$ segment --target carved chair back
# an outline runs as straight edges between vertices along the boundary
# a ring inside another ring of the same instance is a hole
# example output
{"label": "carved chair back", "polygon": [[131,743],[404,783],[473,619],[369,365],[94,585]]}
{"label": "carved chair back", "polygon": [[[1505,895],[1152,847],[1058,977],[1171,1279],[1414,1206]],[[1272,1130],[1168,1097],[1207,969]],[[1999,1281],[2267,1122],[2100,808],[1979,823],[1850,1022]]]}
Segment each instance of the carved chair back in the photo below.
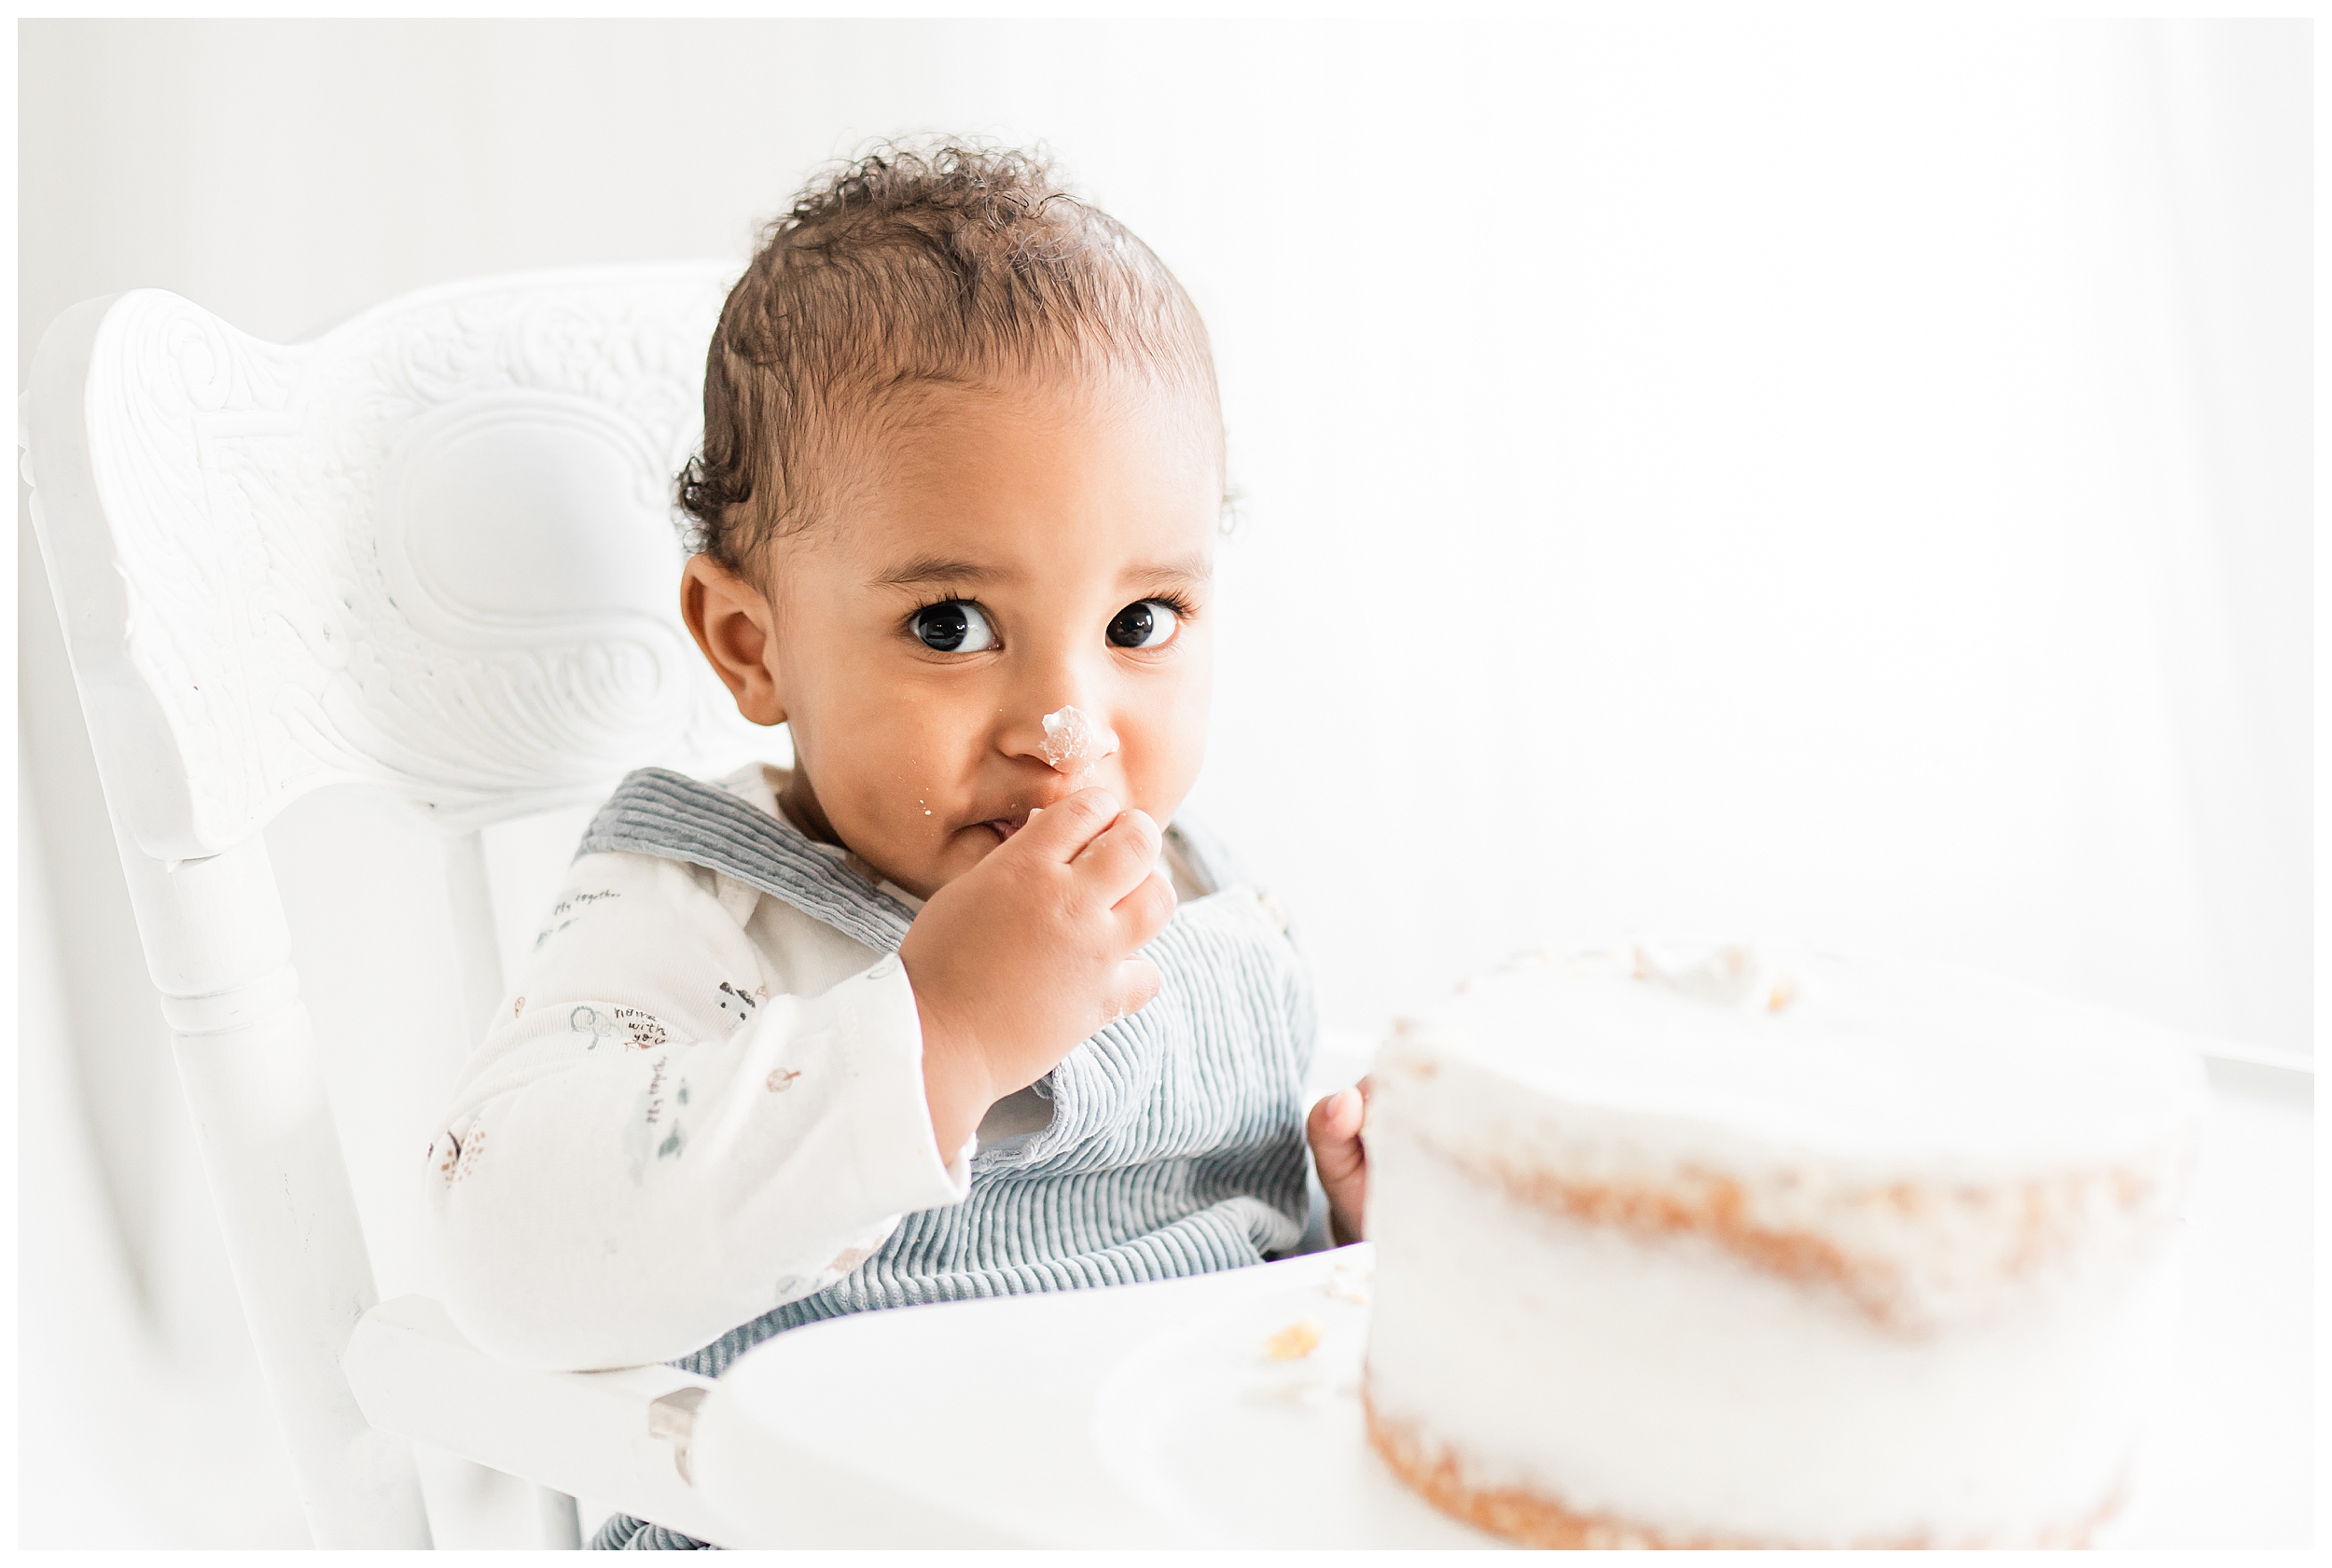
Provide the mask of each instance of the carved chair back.
{"label": "carved chair back", "polygon": [[336,1359],[375,1291],[288,959],[288,937],[260,832],[292,799],[327,784],[367,784],[406,799],[448,831],[450,889],[467,1014],[482,1027],[501,991],[479,827],[604,793],[622,771],[652,758],[683,767],[755,749],[678,619],[671,480],[698,440],[702,356],[734,264],[697,263],[485,279],[402,297],[295,346],[257,342],[177,295],[143,289],[76,306],[43,338],[21,417],[33,509],[149,963],[162,998],[242,1294],[321,1545],[426,1544],[409,1453],[362,1422]]}
{"label": "carved chair back", "polygon": [[51,562],[115,811],[140,849],[165,861],[208,855],[247,840],[296,797],[326,784],[368,784],[404,797],[458,830],[578,798],[635,763],[721,723],[722,695],[678,622],[671,479],[696,442],[704,349],[733,265],[694,264],[489,279],[405,296],[296,346],[257,342],[176,295],[143,289],[79,307],[49,335],[86,340],[78,396],[93,507],[55,494],[47,449],[33,455]]}

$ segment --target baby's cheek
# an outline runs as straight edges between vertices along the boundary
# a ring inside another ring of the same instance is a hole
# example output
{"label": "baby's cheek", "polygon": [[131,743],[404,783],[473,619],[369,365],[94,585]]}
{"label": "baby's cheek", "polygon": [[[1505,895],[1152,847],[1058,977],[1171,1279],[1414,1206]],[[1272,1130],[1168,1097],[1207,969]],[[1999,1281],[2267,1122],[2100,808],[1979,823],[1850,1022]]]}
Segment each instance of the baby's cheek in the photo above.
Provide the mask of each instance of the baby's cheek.
{"label": "baby's cheek", "polygon": [[868,869],[921,898],[928,898],[941,884],[979,861],[951,855],[946,815],[941,802],[910,788],[904,791],[864,791],[844,805],[826,802],[826,814],[840,839]]}
{"label": "baby's cheek", "polygon": [[1130,737],[1125,748],[1124,774],[1126,805],[1144,811],[1161,826],[1169,824],[1195,782],[1202,760],[1204,736],[1202,728],[1196,736],[1159,741],[1148,735]]}

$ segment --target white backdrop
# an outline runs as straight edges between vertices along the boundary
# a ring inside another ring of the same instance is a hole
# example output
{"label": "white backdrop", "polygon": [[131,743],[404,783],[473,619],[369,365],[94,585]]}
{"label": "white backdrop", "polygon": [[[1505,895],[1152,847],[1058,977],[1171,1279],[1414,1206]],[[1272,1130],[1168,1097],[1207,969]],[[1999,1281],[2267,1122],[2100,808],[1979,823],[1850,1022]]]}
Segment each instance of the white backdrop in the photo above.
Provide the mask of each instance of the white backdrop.
{"label": "white backdrop", "polygon": [[[1200,807],[1294,909],[1331,1020],[1369,1031],[1504,949],[1565,931],[1757,932],[1978,962],[2202,1034],[2297,1050],[2311,1040],[2310,38],[2306,24],[1841,24],[25,22],[21,30],[20,374],[48,321],[75,300],[136,284],[174,288],[260,337],[294,338],[406,288],[519,268],[743,253],[811,167],[877,134],[937,129],[1046,143],[1181,273],[1215,335],[1242,522],[1224,558],[1224,677]],[[21,520],[22,1526],[24,1541],[291,1543],[304,1538],[249,1360],[104,826],[37,555]],[[385,1294],[415,1287],[409,1171],[438,1080],[408,1065],[460,1035],[430,836],[386,803],[343,795],[303,802],[271,833]],[[574,826],[562,820],[497,837],[507,924],[524,927]],[[449,1539],[489,1537],[493,1498],[444,1469],[430,1478]],[[376,1005],[383,988],[438,1003],[442,1038],[407,1038]]]}

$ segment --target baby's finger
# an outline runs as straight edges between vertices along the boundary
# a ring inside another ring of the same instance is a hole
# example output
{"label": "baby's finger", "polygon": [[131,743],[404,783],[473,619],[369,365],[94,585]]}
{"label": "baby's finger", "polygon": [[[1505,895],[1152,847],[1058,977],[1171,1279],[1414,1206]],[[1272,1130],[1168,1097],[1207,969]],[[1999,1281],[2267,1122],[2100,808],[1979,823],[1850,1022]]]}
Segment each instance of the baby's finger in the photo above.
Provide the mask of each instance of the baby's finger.
{"label": "baby's finger", "polygon": [[1138,809],[1123,812],[1075,858],[1075,868],[1090,888],[1103,895],[1113,906],[1143,882],[1156,866],[1162,843],[1162,836],[1152,817]]}
{"label": "baby's finger", "polygon": [[1147,943],[1165,928],[1179,902],[1169,879],[1159,869],[1152,869],[1143,882],[1114,905],[1114,911],[1120,921],[1120,932],[1131,947],[1138,947]]}
{"label": "baby's finger", "polygon": [[1360,1101],[1355,1091],[1349,1088],[1328,1093],[1316,1102],[1307,1120],[1307,1136],[1316,1141],[1342,1142],[1351,1138],[1358,1131]]}
{"label": "baby's finger", "polygon": [[1365,1149],[1360,1138],[1362,1098],[1357,1090],[1347,1089],[1322,1098],[1314,1106],[1307,1121],[1307,1138],[1312,1146],[1315,1165],[1324,1186],[1335,1187],[1356,1174],[1365,1162]]}
{"label": "baby's finger", "polygon": [[1140,1010],[1155,998],[1161,986],[1159,972],[1148,959],[1136,955],[1121,962],[1104,996],[1100,1025],[1104,1026]]}
{"label": "baby's finger", "polygon": [[1061,863],[1075,861],[1095,838],[1120,816],[1120,801],[1108,790],[1098,786],[1077,792],[1056,805],[1034,814],[1011,841],[1046,859]]}

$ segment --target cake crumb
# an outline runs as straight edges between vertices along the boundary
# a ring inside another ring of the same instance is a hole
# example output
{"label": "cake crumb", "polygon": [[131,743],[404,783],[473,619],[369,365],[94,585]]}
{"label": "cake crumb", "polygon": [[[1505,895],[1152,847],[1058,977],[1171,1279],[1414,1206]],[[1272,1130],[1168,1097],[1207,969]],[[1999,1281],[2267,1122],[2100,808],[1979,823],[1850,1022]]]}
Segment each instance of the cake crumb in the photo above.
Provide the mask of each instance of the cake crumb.
{"label": "cake crumb", "polygon": [[1322,1330],[1314,1320],[1304,1318],[1267,1339],[1263,1347],[1273,1361],[1285,1362],[1299,1360],[1311,1354],[1320,1343]]}

